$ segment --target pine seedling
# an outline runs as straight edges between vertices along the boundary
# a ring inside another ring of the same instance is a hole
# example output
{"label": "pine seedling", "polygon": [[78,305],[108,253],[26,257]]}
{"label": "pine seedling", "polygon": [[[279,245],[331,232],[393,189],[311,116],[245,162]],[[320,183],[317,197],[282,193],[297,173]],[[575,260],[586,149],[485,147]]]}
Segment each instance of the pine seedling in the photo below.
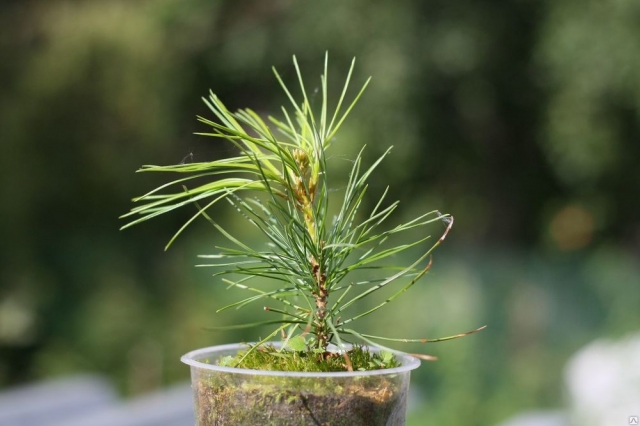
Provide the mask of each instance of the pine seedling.
{"label": "pine seedling", "polygon": [[[144,166],[138,171],[171,173],[182,176],[133,200],[140,204],[123,216],[130,220],[123,229],[186,206],[196,206],[195,212],[168,242],[167,249],[196,218],[203,217],[230,243],[230,247],[217,247],[218,253],[199,256],[216,269],[215,275],[232,288],[246,292],[249,296],[223,307],[219,311],[262,304],[265,310],[274,314],[274,319],[229,327],[236,328],[273,325],[273,331],[241,356],[240,363],[255,349],[281,335],[285,345],[295,353],[302,349],[321,358],[330,358],[327,348],[332,343],[343,349],[345,342],[358,342],[389,350],[379,342],[435,342],[459,338],[483,329],[437,339],[413,339],[385,337],[358,332],[353,326],[357,320],[374,313],[395,300],[418,282],[429,270],[432,261],[431,254],[444,240],[453,225],[453,217],[432,210],[406,222],[386,228],[387,220],[398,207],[398,201],[387,202],[388,188],[366,215],[361,212],[369,180],[392,147],[368,167],[363,164],[363,148],[353,160],[342,196],[328,188],[327,155],[339,130],[369,84],[368,78],[350,101],[346,98],[353,74],[354,58],[334,109],[329,107],[327,73],[328,59],[325,55],[324,72],[321,77],[321,100],[319,108],[312,107],[297,60],[293,58],[300,95],[298,100],[274,68],[274,74],[290,103],[289,107],[282,107],[280,118],[269,116],[266,121],[250,108],[231,112],[213,92],[204,101],[216,118],[197,118],[210,129],[201,135],[225,140],[236,149],[236,156],[218,160],[166,166]],[[252,225],[267,243],[268,251],[254,247],[237,238],[209,214],[213,206],[222,201],[230,202],[242,218]],[[393,285],[397,288],[386,300],[362,312],[347,316],[345,309]],[[434,243],[429,243],[429,237],[417,237],[419,229],[436,222],[444,224],[444,232]],[[424,246],[421,254],[406,266],[389,266],[384,262]],[[356,272],[386,271],[386,277],[353,282],[348,279]],[[403,233],[410,241],[403,244],[389,244],[390,237]],[[278,289],[266,289],[263,284],[266,280],[278,282]],[[329,204],[338,202],[337,214],[329,213]],[[377,359],[371,365],[385,364]],[[416,355],[426,359],[434,359],[426,355]]]}

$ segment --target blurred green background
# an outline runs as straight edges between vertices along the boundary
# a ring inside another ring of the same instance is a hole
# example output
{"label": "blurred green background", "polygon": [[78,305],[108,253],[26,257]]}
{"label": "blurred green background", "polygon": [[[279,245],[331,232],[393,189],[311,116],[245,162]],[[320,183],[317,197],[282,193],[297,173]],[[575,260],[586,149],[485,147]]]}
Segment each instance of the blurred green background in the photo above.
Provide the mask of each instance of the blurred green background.
{"label": "blurred green background", "polygon": [[[165,176],[133,175],[141,164],[169,164],[218,158],[231,152],[223,142],[192,135],[204,129],[194,116],[211,116],[200,99],[212,88],[231,108],[246,107],[273,114],[286,101],[269,69],[274,64],[288,82],[294,83],[291,55],[296,54],[308,82],[318,85],[325,50],[330,52],[330,80],[337,89],[353,56],[357,56],[356,84],[372,74],[374,80],[335,143],[335,161],[350,157],[366,142],[369,161],[393,144],[395,149],[372,184],[370,203],[388,183],[394,199],[402,200],[398,219],[435,209],[455,215],[456,227],[436,254],[432,272],[406,296],[360,325],[362,330],[409,337],[438,337],[489,324],[485,332],[460,340],[428,346],[398,346],[401,350],[427,352],[441,357],[438,363],[424,365],[411,377],[419,396],[409,424],[489,425],[524,410],[562,406],[562,367],[573,352],[597,337],[621,335],[640,328],[640,219],[638,213],[640,189],[640,3],[633,0],[598,1],[572,0],[292,1],[136,0],[0,1],[0,214],[2,249],[0,260],[0,387],[80,371],[102,372],[117,382],[124,395],[134,395],[188,379],[188,370],[177,359],[192,348],[257,338],[260,329],[239,333],[206,331],[207,326],[244,322],[264,315],[258,307],[216,315],[213,311],[238,296],[210,277],[210,271],[194,268],[197,254],[210,253],[220,237],[205,223],[196,224],[166,253],[163,246],[192,211],[185,210],[119,233],[119,216],[131,208],[130,199],[164,181]],[[221,210],[227,224],[245,226],[240,219]]]}

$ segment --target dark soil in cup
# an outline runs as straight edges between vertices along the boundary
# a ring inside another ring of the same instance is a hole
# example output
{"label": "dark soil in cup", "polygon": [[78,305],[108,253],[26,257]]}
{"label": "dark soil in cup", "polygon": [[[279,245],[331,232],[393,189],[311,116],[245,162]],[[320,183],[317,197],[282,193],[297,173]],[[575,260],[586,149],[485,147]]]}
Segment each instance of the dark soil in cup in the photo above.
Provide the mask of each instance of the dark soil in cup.
{"label": "dark soil in cup", "polygon": [[404,405],[405,394],[399,391],[393,383],[387,382],[373,388],[354,386],[350,389],[341,388],[339,392],[324,391],[316,392],[274,391],[270,385],[264,389],[208,384],[201,381],[196,389],[198,426],[231,425],[272,425],[277,426],[296,425],[349,426],[404,425],[405,419]]}

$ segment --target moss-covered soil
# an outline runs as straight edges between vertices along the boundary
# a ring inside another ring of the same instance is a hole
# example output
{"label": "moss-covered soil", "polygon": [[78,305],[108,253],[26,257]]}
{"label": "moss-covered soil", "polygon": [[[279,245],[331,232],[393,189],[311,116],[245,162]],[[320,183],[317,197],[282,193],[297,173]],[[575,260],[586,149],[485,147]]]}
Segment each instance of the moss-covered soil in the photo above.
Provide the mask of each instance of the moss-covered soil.
{"label": "moss-covered soil", "polygon": [[[202,374],[195,383],[196,405],[198,426],[231,425],[316,425],[347,426],[403,425],[405,416],[406,390],[400,375],[373,375],[354,377],[294,377],[266,376],[228,373],[224,374],[215,373],[210,375]],[[361,347],[355,347],[345,355],[327,352],[279,350],[271,346],[262,346],[240,352],[234,357],[226,357],[217,361],[219,365],[248,369],[307,372],[332,372],[380,370],[397,367],[399,363],[393,353],[371,352]]]}
{"label": "moss-covered soil", "polygon": [[366,371],[393,368],[400,366],[394,353],[384,351],[372,352],[360,346],[355,346],[350,350],[343,354],[331,352],[279,350],[269,344],[255,348],[249,348],[233,357],[225,357],[217,361],[219,365],[241,368],[260,370],[300,372],[329,372]]}

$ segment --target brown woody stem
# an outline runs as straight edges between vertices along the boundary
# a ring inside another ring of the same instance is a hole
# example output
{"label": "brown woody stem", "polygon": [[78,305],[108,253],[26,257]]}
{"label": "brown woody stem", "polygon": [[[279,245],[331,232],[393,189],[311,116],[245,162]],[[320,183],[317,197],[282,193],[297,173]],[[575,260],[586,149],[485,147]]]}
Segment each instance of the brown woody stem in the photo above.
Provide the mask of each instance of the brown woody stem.
{"label": "brown woody stem", "polygon": [[329,335],[325,319],[327,311],[327,304],[328,292],[326,282],[326,275],[321,270],[320,266],[315,259],[312,259],[313,269],[317,285],[317,292],[313,293],[315,300],[316,308],[314,325],[318,346],[321,350],[325,351],[328,345]]}
{"label": "brown woody stem", "polygon": [[[317,242],[318,238],[314,216],[313,207],[317,182],[317,176],[314,176],[309,166],[309,157],[302,149],[295,149],[292,154],[297,166],[297,170],[292,171],[292,179],[294,186],[293,191],[296,205],[303,217],[311,240]],[[312,256],[310,259],[315,282],[315,291],[312,293],[315,299],[315,303],[316,307],[313,324],[316,336],[318,348],[326,352],[329,340],[329,332],[326,322],[328,290],[327,289],[326,276],[320,264],[316,258]]]}

